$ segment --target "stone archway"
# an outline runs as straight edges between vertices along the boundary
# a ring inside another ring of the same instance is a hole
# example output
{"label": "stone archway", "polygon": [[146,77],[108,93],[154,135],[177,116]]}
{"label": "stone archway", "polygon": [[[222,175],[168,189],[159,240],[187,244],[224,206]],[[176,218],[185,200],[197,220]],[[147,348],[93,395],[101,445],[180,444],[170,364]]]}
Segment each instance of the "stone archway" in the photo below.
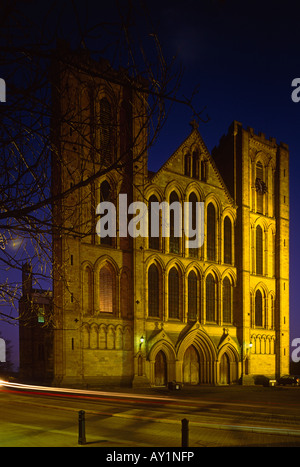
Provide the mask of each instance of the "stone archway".
{"label": "stone archway", "polygon": [[165,354],[161,349],[156,355],[155,360],[154,371],[155,381],[155,385],[158,386],[165,386],[167,383],[167,359]]}
{"label": "stone archway", "polygon": [[192,330],[183,338],[178,347],[177,357],[178,367],[178,380],[185,382],[188,384],[214,384],[216,381],[216,365],[217,359],[215,346],[207,334],[202,330],[197,327]]}
{"label": "stone archway", "polygon": [[190,345],[185,352],[183,360],[183,383],[197,385],[200,381],[200,362],[199,353],[193,345]]}
{"label": "stone archway", "polygon": [[220,363],[219,383],[222,384],[230,384],[230,361],[228,356],[226,352],[221,356]]}
{"label": "stone archway", "polygon": [[238,382],[239,372],[239,356],[236,349],[230,345],[226,345],[223,349],[219,354],[219,363],[218,384],[230,384]]}

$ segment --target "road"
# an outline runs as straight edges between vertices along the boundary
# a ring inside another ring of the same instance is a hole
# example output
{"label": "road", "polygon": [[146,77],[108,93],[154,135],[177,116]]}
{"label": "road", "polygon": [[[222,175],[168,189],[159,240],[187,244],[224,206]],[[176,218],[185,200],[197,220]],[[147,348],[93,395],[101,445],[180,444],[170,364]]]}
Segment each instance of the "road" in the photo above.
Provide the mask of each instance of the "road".
{"label": "road", "polygon": [[[6,383],[0,387],[0,447],[7,447],[137,447],[174,447],[181,447],[181,421],[186,418],[189,422],[189,447],[198,448],[202,447],[277,446],[300,446],[300,388],[233,387],[222,387],[185,388],[181,391],[172,392],[165,389],[150,390],[137,394],[129,390],[123,392],[81,391],[46,388],[39,388]],[[78,414],[81,409],[85,412],[85,427],[86,443],[82,445],[78,444]]]}

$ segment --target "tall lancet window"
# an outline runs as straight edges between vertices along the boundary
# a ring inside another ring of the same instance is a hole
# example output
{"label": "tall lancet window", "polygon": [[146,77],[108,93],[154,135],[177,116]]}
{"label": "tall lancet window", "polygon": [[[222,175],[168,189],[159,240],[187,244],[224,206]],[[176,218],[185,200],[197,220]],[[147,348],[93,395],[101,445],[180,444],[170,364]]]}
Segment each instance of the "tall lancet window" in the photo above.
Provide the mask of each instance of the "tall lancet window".
{"label": "tall lancet window", "polygon": [[[157,204],[153,204],[158,202],[157,196],[153,195],[149,198],[148,208],[148,212],[149,220],[148,218],[149,237],[148,235],[149,241],[149,248],[157,250],[159,250],[159,238],[160,220],[159,222],[160,217],[159,210]],[[157,229],[153,227],[156,221],[156,225]],[[154,231],[157,230],[156,232]]]}
{"label": "tall lancet window", "polygon": [[[100,202],[104,202],[111,201],[111,188],[108,182],[106,180],[102,182],[100,188]],[[100,239],[100,243],[103,245],[112,245],[112,237],[110,236],[101,236]],[[107,213],[103,214],[106,215],[106,214]],[[106,225],[105,229],[107,227]]]}
{"label": "tall lancet window", "polygon": [[207,259],[213,261],[217,260],[216,259],[216,214],[214,204],[210,203],[207,208],[207,237],[206,242],[207,240]]}
{"label": "tall lancet window", "polygon": [[209,274],[206,280],[206,320],[210,322],[212,322],[216,321],[216,285],[214,277],[210,274]]}
{"label": "tall lancet window", "polygon": [[[197,210],[197,198],[195,194],[196,193],[191,193],[189,197],[189,224],[194,232],[195,230],[196,232]],[[197,258],[198,256],[198,248],[189,248],[189,256]],[[196,233],[192,239],[190,235],[189,236],[189,241],[195,241],[196,237]]]}
{"label": "tall lancet window", "polygon": [[111,313],[113,312],[113,307],[114,285],[114,279],[112,270],[107,264],[101,268],[99,275],[99,285],[100,291],[99,289],[100,303],[100,312],[104,312]]}
{"label": "tall lancet window", "polygon": [[263,213],[263,209],[264,191],[264,172],[263,167],[261,162],[257,162],[256,167],[256,179],[255,183],[256,189],[256,211],[259,213]]}
{"label": "tall lancet window", "polygon": [[223,322],[226,323],[231,323],[232,321],[232,288],[231,283],[228,277],[226,277],[223,282]]}
{"label": "tall lancet window", "polygon": [[261,327],[263,324],[263,299],[262,294],[259,289],[256,291],[255,300],[255,326]]}
{"label": "tall lancet window", "polygon": [[107,98],[102,98],[100,101],[100,113],[99,117],[100,121],[100,149],[101,155],[103,159],[101,159],[107,163],[111,163],[113,154],[113,125],[112,110],[111,105]]}
{"label": "tall lancet window", "polygon": [[224,221],[224,263],[231,264],[232,264],[232,225],[231,221],[228,216],[227,216]]}
{"label": "tall lancet window", "polygon": [[191,271],[188,276],[188,319],[191,320],[195,320],[197,319],[197,315],[198,293],[198,283],[196,273],[193,271]]}
{"label": "tall lancet window", "polygon": [[[170,204],[170,226],[169,249],[170,253],[180,253],[180,239],[179,235],[182,234],[178,230],[181,220],[179,217],[181,213],[178,195],[174,190],[170,196],[169,202]],[[173,203],[173,208],[171,207]]]}
{"label": "tall lancet window", "polygon": [[169,271],[168,285],[169,291],[168,289],[169,305],[169,318],[172,318],[179,319],[179,285],[180,287],[179,280],[179,274],[176,268],[174,267]]}
{"label": "tall lancet window", "polygon": [[263,232],[262,228],[258,225],[256,228],[256,274],[262,275],[263,273]]}
{"label": "tall lancet window", "polygon": [[160,303],[159,296],[159,272],[157,267],[155,264],[151,264],[148,271],[148,313],[149,317],[159,317],[160,313],[159,304]]}

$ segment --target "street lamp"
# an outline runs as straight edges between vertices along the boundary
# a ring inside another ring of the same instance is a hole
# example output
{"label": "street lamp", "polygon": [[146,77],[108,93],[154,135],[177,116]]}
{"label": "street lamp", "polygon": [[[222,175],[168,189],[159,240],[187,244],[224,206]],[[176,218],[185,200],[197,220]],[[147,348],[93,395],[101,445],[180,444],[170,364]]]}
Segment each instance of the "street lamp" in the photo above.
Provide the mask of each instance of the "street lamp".
{"label": "street lamp", "polygon": [[140,350],[141,348],[141,347],[144,341],[144,337],[142,336],[140,339]]}

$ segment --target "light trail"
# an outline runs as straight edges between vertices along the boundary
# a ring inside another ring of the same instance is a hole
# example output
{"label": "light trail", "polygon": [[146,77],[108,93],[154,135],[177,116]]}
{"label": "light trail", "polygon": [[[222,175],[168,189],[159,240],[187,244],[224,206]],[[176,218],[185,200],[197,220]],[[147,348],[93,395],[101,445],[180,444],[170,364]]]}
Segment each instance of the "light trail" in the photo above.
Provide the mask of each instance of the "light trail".
{"label": "light trail", "polygon": [[[137,394],[131,394],[116,392],[63,388],[32,385],[20,383],[16,383],[0,380],[0,387],[8,388],[9,391],[16,392],[19,390],[29,393],[41,393],[52,396],[58,395],[59,396],[100,399],[102,398],[119,401],[119,397],[122,401],[133,399],[145,400],[151,403],[155,402],[162,403],[173,402],[184,406],[196,404],[200,406],[214,404],[219,405],[223,405],[254,407],[262,407],[262,405],[246,404],[222,402],[212,400],[208,401],[191,400],[187,401],[167,396],[157,396]],[[225,420],[218,422],[201,417],[201,421],[195,420],[190,420],[190,425],[196,427],[217,430],[240,431],[274,435],[300,436],[300,430],[295,429],[287,426],[283,427],[267,426],[263,423],[260,425],[252,425],[240,423],[226,423]],[[138,413],[130,414],[129,413],[117,412],[87,410],[88,413],[127,419],[132,419],[170,424],[181,424],[179,419],[166,418],[162,416],[157,417],[153,416],[142,415]],[[71,411],[76,409],[67,409]]]}
{"label": "light trail", "polygon": [[150,403],[163,403],[161,404],[173,403],[177,405],[188,406],[207,406],[212,404],[220,406],[225,406],[258,408],[265,407],[265,404],[249,403],[239,402],[217,401],[213,399],[200,400],[200,397],[196,399],[191,398],[187,399],[176,398],[168,396],[163,396],[140,394],[123,393],[119,392],[103,391],[80,389],[42,386],[11,382],[0,380],[0,386],[12,389],[21,390],[28,392],[32,391],[44,393],[46,395],[57,395],[82,398],[92,398],[99,399],[103,398],[112,400],[125,401],[134,400],[138,399],[142,402],[144,400]]}

